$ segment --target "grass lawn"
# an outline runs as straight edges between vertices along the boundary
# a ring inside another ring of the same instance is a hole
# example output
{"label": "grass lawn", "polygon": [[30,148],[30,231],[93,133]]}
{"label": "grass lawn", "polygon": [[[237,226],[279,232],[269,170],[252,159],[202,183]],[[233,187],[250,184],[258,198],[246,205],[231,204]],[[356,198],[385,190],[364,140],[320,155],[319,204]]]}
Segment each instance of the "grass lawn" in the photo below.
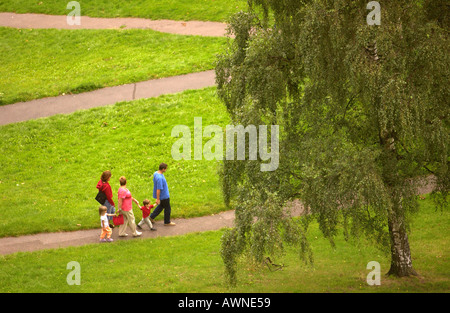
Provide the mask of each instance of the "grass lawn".
{"label": "grass lawn", "polygon": [[[225,108],[216,96],[214,87],[202,90],[120,103],[110,106],[81,111],[68,115],[57,115],[52,117],[7,125],[0,127],[0,149],[2,153],[0,164],[0,237],[34,233],[93,228],[98,226],[98,204],[94,198],[97,193],[96,185],[103,170],[112,170],[111,186],[116,200],[120,176],[126,176],[133,196],[141,202],[146,198],[152,199],[153,182],[151,177],[162,161],[168,164],[166,175],[170,191],[173,217],[192,217],[216,213],[225,210],[217,173],[221,161],[194,160],[176,161],[171,156],[171,146],[179,139],[171,136],[172,128],[177,125],[188,125],[193,135],[194,117],[203,117],[203,128],[211,124],[225,126],[230,122]],[[141,211],[134,206],[136,216],[141,216]],[[157,219],[162,219],[162,213]]]}
{"label": "grass lawn", "polygon": [[[81,10],[81,14],[85,16],[98,17],[138,17],[147,18],[155,20],[160,19],[185,20],[218,21],[225,21],[231,14],[247,8],[247,1],[243,0],[144,0],[132,1],[110,0],[78,0]],[[67,3],[56,0],[47,0],[43,1],[31,0],[10,0],[6,1],[0,1],[0,12],[33,13],[40,13],[56,15],[67,15],[71,10],[66,9]]]}
{"label": "grass lawn", "polygon": [[[137,239],[130,241],[119,241],[109,244],[95,244],[85,246],[0,256],[0,292],[117,292],[120,285],[120,291],[133,292],[313,292],[448,292],[450,287],[449,248],[449,210],[436,212],[431,200],[420,201],[421,209],[415,218],[410,234],[410,242],[414,267],[420,276],[401,279],[383,276],[389,270],[389,257],[362,242],[358,245],[345,242],[341,236],[336,242],[336,249],[332,249],[329,243],[321,234],[316,223],[311,224],[309,235],[315,259],[314,267],[304,265],[291,248],[286,249],[286,256],[275,261],[286,266],[280,271],[270,272],[266,267],[256,266],[243,260],[238,273],[239,283],[235,288],[226,287],[224,280],[224,269],[220,254],[220,238],[223,232],[219,231],[191,234],[182,236],[151,239]],[[365,268],[370,261],[380,262],[382,275],[380,286],[369,286],[366,282],[366,277],[370,271]],[[67,262],[78,261],[81,268],[81,285],[68,285],[65,280],[71,270],[66,270]]]}
{"label": "grass lawn", "polygon": [[69,93],[79,93],[108,86],[112,86],[158,78],[179,75],[213,69],[216,54],[222,51],[228,39],[196,36],[185,36],[162,33],[150,30],[67,30],[45,29],[19,29],[0,27],[0,105]]}

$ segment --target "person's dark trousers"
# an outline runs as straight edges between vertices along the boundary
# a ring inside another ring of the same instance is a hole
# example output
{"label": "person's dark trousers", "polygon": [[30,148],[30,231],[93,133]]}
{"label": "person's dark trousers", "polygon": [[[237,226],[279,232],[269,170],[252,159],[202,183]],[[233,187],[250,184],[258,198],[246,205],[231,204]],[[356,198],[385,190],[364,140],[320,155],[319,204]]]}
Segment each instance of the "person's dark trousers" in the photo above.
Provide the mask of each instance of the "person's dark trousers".
{"label": "person's dark trousers", "polygon": [[164,211],[164,222],[165,224],[169,224],[171,222],[170,218],[171,210],[170,202],[170,198],[162,200],[160,200],[160,203],[151,214],[150,217],[152,219],[156,218],[161,212],[163,209]]}

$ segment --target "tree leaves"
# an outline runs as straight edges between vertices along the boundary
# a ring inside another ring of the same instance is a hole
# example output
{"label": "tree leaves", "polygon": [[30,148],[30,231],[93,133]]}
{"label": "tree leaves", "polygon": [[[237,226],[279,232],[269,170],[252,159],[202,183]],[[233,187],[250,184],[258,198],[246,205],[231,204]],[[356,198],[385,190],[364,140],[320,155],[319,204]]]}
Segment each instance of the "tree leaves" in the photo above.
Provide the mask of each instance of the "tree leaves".
{"label": "tree leaves", "polygon": [[[409,215],[417,210],[415,178],[435,168],[441,205],[445,205],[449,187],[448,157],[449,153],[449,115],[448,94],[450,59],[448,53],[448,27],[435,14],[435,7],[429,2],[393,1],[382,4],[381,26],[370,26],[365,22],[367,1],[325,0],[296,1],[292,0],[251,0],[248,13],[242,12],[232,18],[230,28],[236,39],[218,59],[216,67],[219,97],[225,102],[234,123],[246,125],[259,123],[280,125],[280,163],[277,172],[260,173],[257,161],[245,162],[225,161],[223,168],[223,191],[228,204],[238,203],[236,228],[226,235],[227,249],[231,249],[224,262],[236,262],[236,254],[247,252],[256,260],[262,261],[264,255],[284,250],[281,241],[298,246],[305,261],[312,258],[306,237],[309,221],[316,219],[322,232],[332,243],[342,224],[346,238],[363,236],[377,243],[382,250],[389,250],[388,215],[393,214],[406,228]],[[300,197],[308,213],[298,221],[281,213],[288,201]]]}

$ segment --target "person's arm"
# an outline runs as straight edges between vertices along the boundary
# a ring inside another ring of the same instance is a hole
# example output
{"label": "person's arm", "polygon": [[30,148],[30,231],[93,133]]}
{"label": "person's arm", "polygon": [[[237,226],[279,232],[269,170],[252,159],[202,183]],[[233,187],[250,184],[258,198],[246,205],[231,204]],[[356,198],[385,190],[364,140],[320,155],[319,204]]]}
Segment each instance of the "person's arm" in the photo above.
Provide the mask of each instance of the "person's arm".
{"label": "person's arm", "polygon": [[157,189],[156,193],[157,197],[156,200],[156,204],[158,204],[159,206],[160,202],[160,196],[161,190],[159,189]]}
{"label": "person's arm", "polygon": [[139,201],[137,199],[133,198],[131,199],[140,207]]}
{"label": "person's arm", "polygon": [[163,187],[161,176],[157,175],[154,180],[154,183],[156,191],[156,204],[159,205],[160,203],[160,197],[161,191]]}
{"label": "person's arm", "polygon": [[119,212],[123,209],[122,208],[123,199],[119,197],[118,200],[118,208],[117,213],[119,216]]}

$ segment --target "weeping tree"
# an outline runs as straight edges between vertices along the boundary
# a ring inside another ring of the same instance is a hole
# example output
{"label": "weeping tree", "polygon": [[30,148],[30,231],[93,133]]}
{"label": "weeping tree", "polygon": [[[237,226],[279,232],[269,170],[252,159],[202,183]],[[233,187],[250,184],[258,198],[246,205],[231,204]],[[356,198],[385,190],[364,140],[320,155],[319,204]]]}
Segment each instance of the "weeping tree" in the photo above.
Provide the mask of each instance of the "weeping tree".
{"label": "weeping tree", "polygon": [[[250,0],[248,10],[230,17],[229,32],[236,37],[218,58],[216,66],[216,79],[219,97],[225,104],[234,125],[279,125],[279,167],[273,171],[261,171],[260,164],[263,160],[225,160],[221,175],[226,204],[234,206],[236,214],[235,227],[223,234],[221,252],[230,283],[235,283],[239,256],[247,254],[260,263],[268,256],[278,256],[286,245],[296,246],[305,263],[313,263],[313,257],[307,238],[308,225],[315,219],[324,235],[334,246],[334,240],[342,228],[345,238],[363,238],[371,241],[391,256],[390,274],[402,277],[416,274],[413,268],[408,238],[410,216],[418,210],[417,189],[423,175],[432,175],[435,180],[433,195],[439,205],[445,208],[449,186],[449,72],[448,7],[444,0],[381,1],[381,25],[368,25],[367,16],[371,12],[366,1],[328,0]],[[300,198],[303,205],[303,218],[293,218],[290,202]]]}

